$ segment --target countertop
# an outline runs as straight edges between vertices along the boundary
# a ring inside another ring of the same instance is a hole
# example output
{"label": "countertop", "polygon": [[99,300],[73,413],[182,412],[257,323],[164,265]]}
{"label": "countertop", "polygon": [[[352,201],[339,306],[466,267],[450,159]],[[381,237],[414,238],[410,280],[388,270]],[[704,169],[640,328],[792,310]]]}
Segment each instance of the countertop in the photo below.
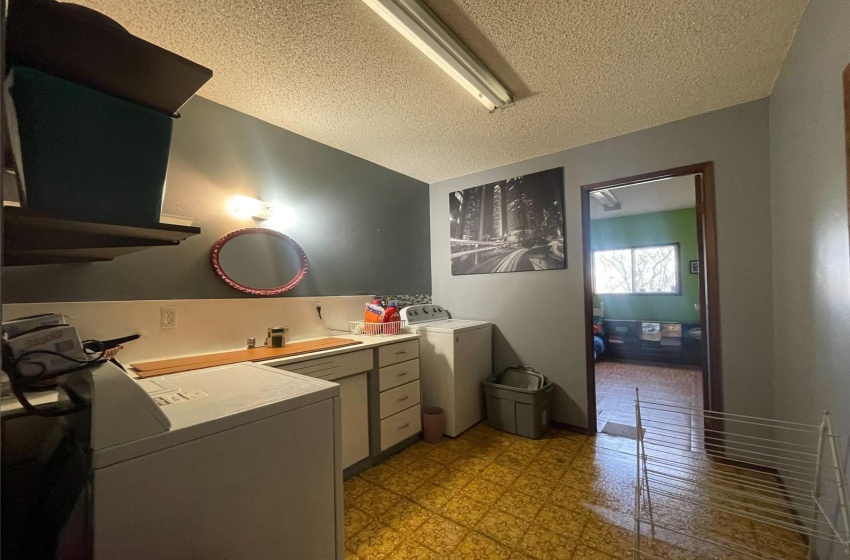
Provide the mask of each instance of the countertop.
{"label": "countertop", "polygon": [[[276,367],[307,360],[374,348],[380,346],[411,340],[418,339],[420,335],[407,333],[398,335],[384,336],[373,336],[346,334],[340,334],[338,338],[346,338],[360,341],[361,344],[308,353],[262,361],[256,363],[272,367]],[[13,396],[7,395],[0,405],[0,409],[5,414],[20,410],[21,406]],[[58,395],[54,392],[41,393],[33,396],[31,403],[38,405],[55,403]],[[132,368],[127,365],[127,372],[132,377],[137,377]],[[294,342],[308,341],[317,339],[302,339]]]}
{"label": "countertop", "polygon": [[[307,360],[362,350],[409,340],[419,339],[419,334],[404,334],[385,336],[374,336],[346,334],[339,335],[338,338],[357,340],[362,342],[361,344],[319,351],[256,362],[260,364],[275,367]],[[306,339],[290,342],[304,342],[316,339]]]}
{"label": "countertop", "polygon": [[[355,340],[362,342],[360,344],[282,357],[254,362],[260,364],[273,367],[329,356],[352,352],[419,338],[419,334],[404,334],[385,336],[373,336],[348,334],[330,335],[326,337],[310,338],[286,341],[289,343],[306,342],[330,337]],[[125,364],[129,375],[137,377],[132,367]],[[172,356],[168,358],[176,359],[193,356],[192,354]],[[220,350],[224,352],[233,350],[237,350],[241,348],[229,348]],[[136,360],[142,362],[147,360]]]}

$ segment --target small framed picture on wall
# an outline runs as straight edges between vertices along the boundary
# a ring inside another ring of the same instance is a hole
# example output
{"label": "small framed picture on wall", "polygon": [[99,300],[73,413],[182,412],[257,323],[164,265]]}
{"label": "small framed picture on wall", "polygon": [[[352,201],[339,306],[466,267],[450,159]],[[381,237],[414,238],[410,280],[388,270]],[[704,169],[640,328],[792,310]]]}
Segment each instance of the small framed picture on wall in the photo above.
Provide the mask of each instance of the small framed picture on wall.
{"label": "small framed picture on wall", "polygon": [[690,274],[699,274],[700,270],[699,269],[699,261],[697,260],[690,260],[689,263]]}

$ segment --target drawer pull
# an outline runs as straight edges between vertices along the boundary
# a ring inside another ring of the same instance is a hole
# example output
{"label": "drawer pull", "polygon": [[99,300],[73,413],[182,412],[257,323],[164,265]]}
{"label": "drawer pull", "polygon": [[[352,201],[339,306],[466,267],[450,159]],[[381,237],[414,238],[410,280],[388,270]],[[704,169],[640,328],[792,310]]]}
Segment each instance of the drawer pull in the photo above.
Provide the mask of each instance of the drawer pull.
{"label": "drawer pull", "polygon": [[403,397],[398,399],[397,402],[401,402],[405,401],[409,399],[409,395],[407,395]]}
{"label": "drawer pull", "polygon": [[399,351],[395,352],[395,355],[402,355],[407,353],[406,349],[401,351]]}
{"label": "drawer pull", "polygon": [[403,425],[399,427],[398,426],[398,430],[401,430],[406,428],[410,426],[410,422],[408,422]]}
{"label": "drawer pull", "polygon": [[327,361],[323,362],[318,362],[300,366],[299,368],[298,364],[295,364],[296,367],[291,368],[291,370],[304,369],[305,369],[327,365],[335,363],[332,361]]}
{"label": "drawer pull", "polygon": [[403,371],[405,372],[401,372],[397,374],[396,373],[396,377],[403,377],[409,374],[408,373],[407,371]]}

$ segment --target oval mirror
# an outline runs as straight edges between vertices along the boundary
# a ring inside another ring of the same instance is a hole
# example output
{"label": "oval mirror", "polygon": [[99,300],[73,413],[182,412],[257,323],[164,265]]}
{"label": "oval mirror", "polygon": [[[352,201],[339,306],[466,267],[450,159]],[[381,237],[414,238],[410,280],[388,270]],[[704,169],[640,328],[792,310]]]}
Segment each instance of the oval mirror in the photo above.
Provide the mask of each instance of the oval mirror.
{"label": "oval mirror", "polygon": [[218,276],[234,289],[254,295],[263,296],[278,295],[295,287],[307,273],[308,266],[307,257],[303,250],[292,238],[278,231],[262,228],[244,228],[227,233],[215,243],[211,254],[212,266]]}

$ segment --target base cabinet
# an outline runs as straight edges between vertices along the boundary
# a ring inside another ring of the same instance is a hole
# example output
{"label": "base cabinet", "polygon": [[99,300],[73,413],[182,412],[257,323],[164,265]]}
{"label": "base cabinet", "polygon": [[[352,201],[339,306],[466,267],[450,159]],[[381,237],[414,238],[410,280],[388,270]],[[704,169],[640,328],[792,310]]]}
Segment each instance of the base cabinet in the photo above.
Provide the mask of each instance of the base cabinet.
{"label": "base cabinet", "polygon": [[382,347],[383,354],[379,354],[379,399],[378,414],[380,421],[380,451],[382,452],[422,431],[421,416],[421,403],[419,340],[414,340]]}
{"label": "base cabinet", "polygon": [[420,384],[419,339],[409,339],[396,342],[391,339],[373,349],[355,350],[334,355],[295,362],[277,367],[291,372],[331,381],[340,384],[341,452],[341,466],[350,476],[374,463],[387,450],[412,438],[422,430]]}

